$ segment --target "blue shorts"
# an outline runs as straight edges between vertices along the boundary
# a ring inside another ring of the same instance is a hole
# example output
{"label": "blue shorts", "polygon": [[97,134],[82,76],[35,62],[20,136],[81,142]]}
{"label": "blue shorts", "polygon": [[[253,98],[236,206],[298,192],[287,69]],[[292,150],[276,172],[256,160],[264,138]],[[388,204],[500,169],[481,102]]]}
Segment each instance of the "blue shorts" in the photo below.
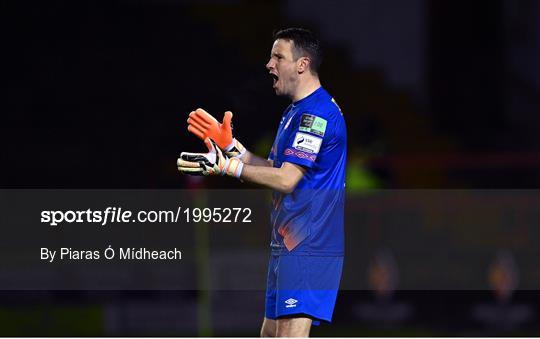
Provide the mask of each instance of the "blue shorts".
{"label": "blue shorts", "polygon": [[343,257],[301,256],[287,255],[281,256],[272,254],[269,264],[267,283],[265,307],[265,318],[275,319],[292,315],[303,314],[314,319],[313,324],[318,325],[320,321],[331,322],[342,272]]}

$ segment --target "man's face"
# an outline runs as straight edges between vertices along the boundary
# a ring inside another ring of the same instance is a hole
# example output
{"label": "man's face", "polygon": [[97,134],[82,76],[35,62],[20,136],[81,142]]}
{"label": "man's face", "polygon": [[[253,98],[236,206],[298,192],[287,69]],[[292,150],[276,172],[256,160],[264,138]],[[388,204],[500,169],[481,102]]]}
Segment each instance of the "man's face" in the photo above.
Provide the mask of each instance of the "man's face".
{"label": "man's face", "polygon": [[281,39],[277,39],[274,43],[271,52],[270,59],[266,65],[266,67],[273,78],[273,87],[277,95],[287,96],[292,97],[295,93],[299,77],[298,70],[297,60],[295,60],[293,53],[293,42],[291,41]]}

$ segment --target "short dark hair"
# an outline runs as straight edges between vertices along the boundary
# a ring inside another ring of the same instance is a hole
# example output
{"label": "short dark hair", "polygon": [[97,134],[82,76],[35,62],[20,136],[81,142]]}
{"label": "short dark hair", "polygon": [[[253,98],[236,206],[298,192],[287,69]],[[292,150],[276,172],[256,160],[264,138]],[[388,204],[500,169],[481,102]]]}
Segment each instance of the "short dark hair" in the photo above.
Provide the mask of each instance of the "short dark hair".
{"label": "short dark hair", "polygon": [[313,73],[317,74],[322,62],[322,50],[320,42],[312,32],[303,28],[288,28],[277,31],[274,35],[274,40],[281,39],[291,41],[294,43],[293,55],[297,59],[303,56],[307,56],[311,61],[310,68]]}

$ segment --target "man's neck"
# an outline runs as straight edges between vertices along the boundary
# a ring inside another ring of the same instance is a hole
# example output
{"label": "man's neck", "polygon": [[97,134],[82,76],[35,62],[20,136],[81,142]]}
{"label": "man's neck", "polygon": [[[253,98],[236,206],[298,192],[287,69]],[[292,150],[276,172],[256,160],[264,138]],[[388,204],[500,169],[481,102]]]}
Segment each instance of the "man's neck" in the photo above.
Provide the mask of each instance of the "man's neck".
{"label": "man's neck", "polygon": [[318,77],[310,77],[309,79],[305,79],[307,80],[299,86],[295,94],[291,98],[293,102],[296,102],[303,99],[311,94],[321,87],[321,85],[320,81]]}

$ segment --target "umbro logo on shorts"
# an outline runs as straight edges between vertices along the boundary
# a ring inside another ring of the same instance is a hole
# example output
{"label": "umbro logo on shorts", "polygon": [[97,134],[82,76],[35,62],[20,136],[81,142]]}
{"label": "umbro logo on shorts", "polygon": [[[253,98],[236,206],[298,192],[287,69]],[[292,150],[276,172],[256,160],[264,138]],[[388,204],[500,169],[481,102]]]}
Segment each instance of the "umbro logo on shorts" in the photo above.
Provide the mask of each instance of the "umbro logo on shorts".
{"label": "umbro logo on shorts", "polygon": [[290,298],[285,301],[286,304],[288,304],[284,307],[289,308],[297,307],[296,306],[296,302],[297,304],[298,300],[291,298]]}

